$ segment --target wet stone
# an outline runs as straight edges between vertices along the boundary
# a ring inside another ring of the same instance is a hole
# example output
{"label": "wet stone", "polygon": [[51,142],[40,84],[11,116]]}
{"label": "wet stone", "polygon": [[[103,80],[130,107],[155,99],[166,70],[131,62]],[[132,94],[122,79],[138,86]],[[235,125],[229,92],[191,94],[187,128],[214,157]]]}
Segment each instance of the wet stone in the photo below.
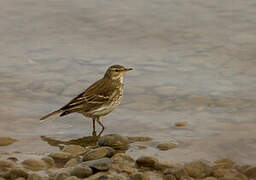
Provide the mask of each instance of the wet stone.
{"label": "wet stone", "polygon": [[250,178],[253,179],[253,178],[256,179],[256,166],[248,168],[245,172],[245,175]]}
{"label": "wet stone", "polygon": [[9,160],[0,160],[0,171],[3,171],[9,168],[14,168],[16,165],[13,161]]}
{"label": "wet stone", "polygon": [[83,155],[87,150],[83,147],[79,145],[69,145],[65,146],[62,150],[63,152],[73,154],[71,155],[76,156]]}
{"label": "wet stone", "polygon": [[12,168],[14,169],[10,169],[5,175],[4,178],[12,180],[14,180],[20,177],[22,177],[26,179],[27,179],[28,175],[27,171],[25,169],[21,168]]}
{"label": "wet stone", "polygon": [[70,159],[64,166],[64,168],[68,167],[72,167],[77,165],[78,164],[78,160],[74,158],[72,159]]}
{"label": "wet stone", "polygon": [[102,175],[95,179],[98,180],[124,180],[128,179],[124,176],[119,174],[113,174],[109,175]]}
{"label": "wet stone", "polygon": [[88,166],[94,170],[102,171],[106,171],[107,170],[111,167],[112,163],[112,161],[108,158],[101,158],[101,159],[86,161],[80,164],[83,166],[86,165],[84,166]]}
{"label": "wet stone", "polygon": [[56,163],[59,163],[64,164],[72,158],[72,157],[70,153],[60,152],[52,152],[54,153],[50,153],[49,156],[54,159]]}
{"label": "wet stone", "polygon": [[149,167],[153,168],[156,162],[157,162],[159,161],[155,158],[150,156],[143,156],[139,157],[136,161],[136,163],[138,166]]}
{"label": "wet stone", "polygon": [[86,165],[78,165],[76,166],[72,169],[70,174],[73,176],[75,176],[79,178],[85,178],[91,175],[93,174],[91,173],[93,173],[91,168],[90,168]]}
{"label": "wet stone", "polygon": [[44,176],[44,178],[41,176],[37,174],[33,173],[28,175],[28,180],[45,180],[46,179]]}
{"label": "wet stone", "polygon": [[18,140],[8,137],[0,137],[0,146],[6,146],[11,144],[17,141]]}
{"label": "wet stone", "polygon": [[161,150],[168,150],[173,148],[177,146],[177,143],[169,142],[162,142],[164,143],[159,143],[157,146],[158,149]]}
{"label": "wet stone", "polygon": [[175,167],[177,168],[173,168],[167,169],[164,173],[165,175],[172,174],[173,175],[178,179],[180,179],[182,177],[187,177],[188,175],[188,174],[184,168],[182,167]]}
{"label": "wet stone", "polygon": [[209,176],[211,174],[212,170],[212,169],[208,161],[203,160],[199,160],[197,161],[193,161],[189,163],[185,164],[185,169],[191,177],[199,178],[203,178]]}
{"label": "wet stone", "polygon": [[37,171],[42,170],[47,168],[47,164],[45,163],[46,162],[40,159],[27,159],[22,162],[23,167],[33,171]]}
{"label": "wet stone", "polygon": [[89,150],[87,153],[86,152],[83,158],[83,162],[84,161],[99,159],[105,157],[112,157],[115,152],[115,150],[113,148],[109,147],[102,147],[98,148]]}
{"label": "wet stone", "polygon": [[149,180],[149,177],[146,175],[142,173],[138,172],[136,173],[134,173],[134,174],[130,176],[130,180]]}
{"label": "wet stone", "polygon": [[124,150],[128,149],[129,143],[128,137],[127,139],[126,137],[116,134],[109,134],[104,136],[100,138],[99,138],[98,142],[99,146],[108,146],[118,150]]}
{"label": "wet stone", "polygon": [[48,168],[55,167],[55,163],[53,158],[49,156],[46,156],[41,159],[46,163],[46,164]]}
{"label": "wet stone", "polygon": [[175,176],[171,174],[166,174],[168,175],[163,175],[163,180],[177,180]]}

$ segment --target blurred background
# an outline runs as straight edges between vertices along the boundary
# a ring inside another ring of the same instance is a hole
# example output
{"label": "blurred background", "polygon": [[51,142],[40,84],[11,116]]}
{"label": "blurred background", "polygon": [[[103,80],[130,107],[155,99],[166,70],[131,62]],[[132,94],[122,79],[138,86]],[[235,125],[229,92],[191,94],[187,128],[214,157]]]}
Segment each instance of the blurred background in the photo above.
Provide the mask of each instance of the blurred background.
{"label": "blurred background", "polygon": [[[213,1],[197,0],[131,0],[127,1],[113,0],[74,0],[46,0],[42,1],[28,0],[14,0],[10,1],[0,0],[0,63],[0,92],[1,96],[0,111],[0,136],[7,136],[20,140],[11,145],[0,147],[0,154],[17,151],[24,152],[45,153],[55,148],[40,140],[41,135],[63,140],[69,140],[91,135],[92,121],[76,113],[62,118],[56,116],[42,124],[38,123],[40,117],[61,107],[76,95],[84,90],[92,83],[103,76],[108,66],[118,63],[135,69],[126,74],[124,95],[122,103],[114,112],[102,119],[106,128],[103,134],[114,133],[131,136],[145,136],[152,137],[153,141],[145,144],[146,149],[141,150],[135,146],[127,152],[132,155],[151,154],[159,158],[186,161],[201,158],[213,159],[227,157],[242,163],[254,163],[256,159],[256,110],[256,63],[255,59],[256,55],[256,2],[252,0],[217,0]],[[179,143],[177,148],[165,152],[156,150],[155,145],[161,141],[173,141]],[[176,127],[175,122],[186,122],[184,127]]]}

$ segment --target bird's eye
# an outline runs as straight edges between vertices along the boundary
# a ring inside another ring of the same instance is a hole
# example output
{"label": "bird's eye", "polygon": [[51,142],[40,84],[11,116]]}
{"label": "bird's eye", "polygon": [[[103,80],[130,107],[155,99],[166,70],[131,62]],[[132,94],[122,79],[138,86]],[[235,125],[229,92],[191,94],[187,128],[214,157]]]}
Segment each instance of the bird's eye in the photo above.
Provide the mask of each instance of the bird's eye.
{"label": "bird's eye", "polygon": [[121,70],[116,69],[115,72],[119,72]]}

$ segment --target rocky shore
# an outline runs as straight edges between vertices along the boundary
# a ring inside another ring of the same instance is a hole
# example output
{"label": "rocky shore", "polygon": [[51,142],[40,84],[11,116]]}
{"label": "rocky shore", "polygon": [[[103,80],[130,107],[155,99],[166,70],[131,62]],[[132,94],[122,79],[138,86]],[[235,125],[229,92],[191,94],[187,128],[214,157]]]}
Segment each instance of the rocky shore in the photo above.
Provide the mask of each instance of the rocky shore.
{"label": "rocky shore", "polygon": [[[161,161],[154,157],[148,156],[141,156],[136,159],[134,159],[125,153],[129,148],[129,144],[138,141],[149,140],[151,139],[146,137],[134,138],[130,138],[115,134],[109,134],[99,138],[96,145],[93,145],[85,147],[72,144],[63,146],[59,151],[50,153],[40,158],[31,158],[21,161],[15,158],[11,157],[4,160],[0,160],[0,180],[77,180],[81,179],[96,180],[162,180],[252,180],[256,179],[256,166],[240,165],[229,159],[221,159],[214,162],[210,162],[206,160],[197,160],[185,163],[181,162],[173,163],[169,163]],[[175,147],[177,144],[169,142],[162,142],[155,147],[161,150],[168,150]]]}

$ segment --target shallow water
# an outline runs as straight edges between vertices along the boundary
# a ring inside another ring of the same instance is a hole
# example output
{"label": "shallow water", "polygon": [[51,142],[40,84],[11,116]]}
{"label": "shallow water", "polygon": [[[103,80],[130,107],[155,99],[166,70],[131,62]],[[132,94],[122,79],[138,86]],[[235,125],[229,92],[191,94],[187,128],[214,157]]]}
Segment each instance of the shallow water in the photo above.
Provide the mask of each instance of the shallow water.
{"label": "shallow water", "polygon": [[[242,163],[256,163],[256,125],[255,121],[256,113],[256,70],[256,36],[255,1],[228,0],[224,1],[186,0],[143,0],[139,1],[133,0],[126,1],[112,0],[108,1],[80,0],[72,1],[64,0],[44,1],[24,0],[0,1],[1,10],[0,47],[0,89],[1,97],[0,112],[1,116],[0,127],[0,136],[8,136],[20,140],[10,146],[0,147],[0,153],[5,154],[17,151],[27,154],[38,154],[48,152],[57,148],[50,145],[41,139],[41,135],[63,141],[80,138],[91,135],[92,122],[78,114],[74,114],[61,118],[57,116],[42,124],[38,123],[40,117],[60,107],[103,75],[108,65],[119,64],[135,68],[125,76],[125,91],[122,103],[116,110],[104,118],[103,122],[107,128],[103,134],[116,133],[131,136],[145,136],[152,137],[154,141],[134,143],[128,153],[135,157],[147,154],[175,161],[187,161],[200,158],[212,160],[223,157],[227,157]],[[160,141],[175,141],[179,143],[178,147],[168,151],[159,151],[154,148]],[[175,122],[186,121],[186,127],[175,127]],[[146,145],[146,149],[141,150],[138,145]]]}

